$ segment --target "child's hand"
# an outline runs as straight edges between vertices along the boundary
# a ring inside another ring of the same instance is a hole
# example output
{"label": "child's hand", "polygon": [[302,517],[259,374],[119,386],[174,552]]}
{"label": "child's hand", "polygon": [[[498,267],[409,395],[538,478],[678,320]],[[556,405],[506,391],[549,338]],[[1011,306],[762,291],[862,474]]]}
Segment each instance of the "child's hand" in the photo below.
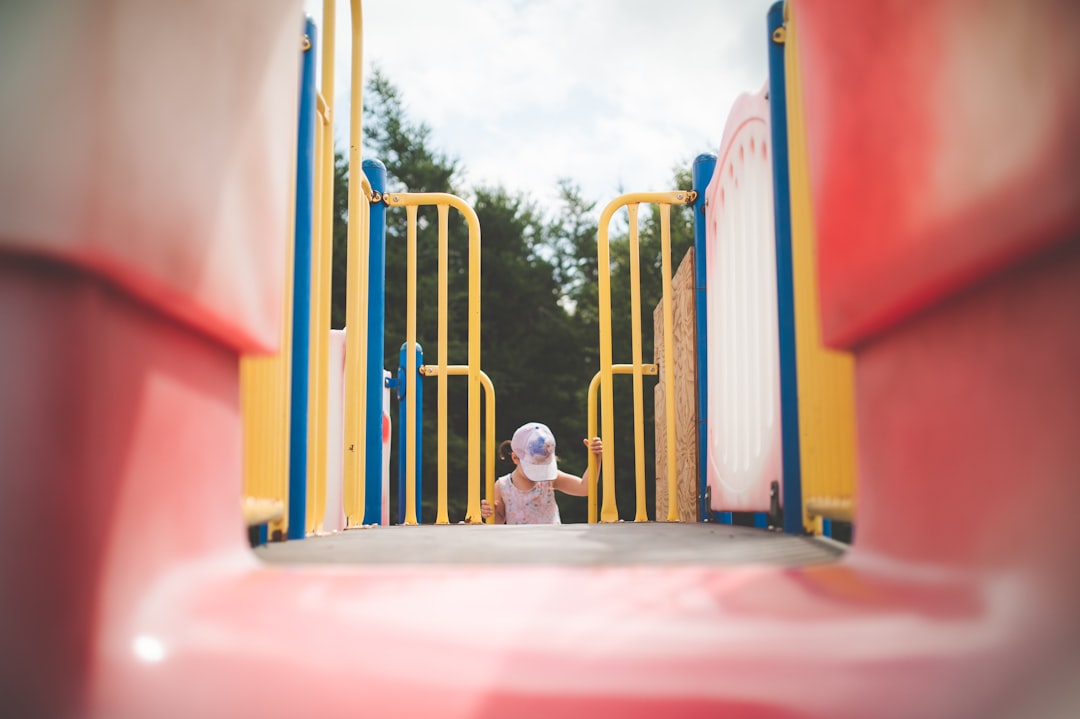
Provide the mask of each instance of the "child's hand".
{"label": "child's hand", "polygon": [[494,511],[490,503],[485,499],[481,499],[481,518],[486,519],[493,515]]}
{"label": "child's hand", "polygon": [[597,456],[598,461],[602,458],[602,451],[603,447],[601,438],[597,436],[591,439],[583,439],[583,443],[587,449]]}

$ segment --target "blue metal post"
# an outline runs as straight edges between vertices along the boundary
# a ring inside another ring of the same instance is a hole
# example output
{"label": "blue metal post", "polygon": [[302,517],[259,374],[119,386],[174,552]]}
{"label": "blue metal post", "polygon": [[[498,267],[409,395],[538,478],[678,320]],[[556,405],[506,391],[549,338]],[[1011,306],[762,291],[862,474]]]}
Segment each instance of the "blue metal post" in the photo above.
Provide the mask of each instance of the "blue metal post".
{"label": "blue metal post", "polygon": [[822,532],[823,536],[831,538],[832,536],[832,522],[829,518],[824,518],[822,525]]}
{"label": "blue metal post", "polygon": [[729,525],[733,524],[733,513],[729,511],[723,511],[718,513],[719,518],[719,522],[723,524]]}
{"label": "blue metal post", "polygon": [[795,304],[794,300],[790,192],[784,51],[782,36],[778,39],[774,32],[783,26],[783,2],[775,2],[768,11],[769,85],[770,111],[773,150],[774,210],[777,282],[783,483],[782,492],[784,515],[784,532],[792,534],[805,533],[802,518],[801,472],[798,409],[798,384],[796,360]]}
{"label": "blue metal post", "polygon": [[764,512],[754,512],[754,528],[768,528],[768,514]]}
{"label": "blue metal post", "polygon": [[[382,416],[385,319],[386,205],[380,202],[370,206],[368,322],[368,342],[367,377],[365,497],[364,524],[380,524],[382,507],[383,427]],[[386,187],[386,168],[378,159],[363,160],[362,168],[374,192],[383,193]]]}
{"label": "blue metal post", "polygon": [[303,54],[300,95],[299,128],[295,206],[293,302],[291,369],[288,513],[287,539],[302,539],[306,533],[309,349],[311,294],[315,121],[316,95],[315,84],[316,35],[314,22],[308,17],[305,24],[305,33],[310,42]]}
{"label": "blue metal post", "polygon": [[694,205],[694,255],[697,346],[697,381],[699,496],[701,500],[700,517],[704,522],[712,515],[707,500],[708,453],[707,438],[708,378],[706,270],[706,240],[707,236],[705,192],[715,171],[717,155],[702,153],[695,158],[692,168],[692,189],[698,193]]}
{"label": "blue metal post", "polygon": [[[407,384],[405,374],[407,342],[400,347],[397,389],[397,395],[399,402],[398,424],[399,430],[398,474],[399,478],[398,485],[399,502],[398,503],[398,524],[404,524],[407,501],[406,488],[407,459],[406,454],[406,388]],[[416,480],[415,505],[415,513],[418,524],[422,524],[422,421],[423,395],[423,377],[419,372],[419,368],[423,363],[423,349],[418,342],[416,348],[416,366],[417,370],[416,387],[416,450],[414,459]]]}

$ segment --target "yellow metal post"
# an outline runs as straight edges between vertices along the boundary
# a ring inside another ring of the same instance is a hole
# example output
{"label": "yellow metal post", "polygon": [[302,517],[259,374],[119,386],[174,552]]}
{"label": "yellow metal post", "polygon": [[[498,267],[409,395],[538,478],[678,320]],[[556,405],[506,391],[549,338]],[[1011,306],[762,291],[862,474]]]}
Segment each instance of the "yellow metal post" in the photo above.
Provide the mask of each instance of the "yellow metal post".
{"label": "yellow metal post", "polygon": [[322,275],[321,266],[325,253],[322,246],[322,176],[325,106],[322,97],[317,94],[316,104],[312,206],[312,247],[310,288],[311,292],[308,350],[309,357],[307,445],[306,522],[305,535],[320,531],[325,507],[325,489],[326,485],[325,464],[325,421],[320,421],[325,412],[324,401],[320,396],[319,389],[326,376],[325,357],[320,356],[320,328],[326,299],[321,286]]}
{"label": "yellow metal post", "polygon": [[481,259],[480,226],[474,210],[463,202],[469,209],[468,218],[470,243],[469,249],[468,356],[469,375],[468,382],[468,409],[469,413],[468,446],[469,455],[467,467],[469,475],[466,522],[477,523],[481,522],[479,485],[480,415],[480,379],[481,365],[480,348],[481,304],[480,299]]}
{"label": "yellow metal post", "polygon": [[648,522],[645,497],[644,422],[643,386],[641,372],[642,354],[640,295],[640,258],[638,216],[639,204],[628,205],[629,222],[630,297],[631,301],[631,339],[632,347],[635,460],[636,504],[635,522]]}
{"label": "yellow metal post", "polygon": [[315,430],[311,438],[309,454],[310,469],[314,490],[310,506],[314,505],[314,531],[323,531],[325,523],[328,460],[330,449],[328,445],[329,331],[330,327],[333,239],[334,153],[333,119],[335,64],[335,20],[336,6],[334,0],[323,0],[323,32],[321,46],[321,85],[317,100],[320,122],[316,123],[316,150],[317,154],[316,177],[316,205],[313,215],[315,225],[312,270],[313,304],[311,366],[313,370],[311,427]]}
{"label": "yellow metal post", "polygon": [[[494,387],[486,373],[480,372],[480,379],[485,391],[485,402],[486,414],[485,429],[487,450],[485,454],[486,462],[486,480],[485,496],[492,500],[495,480],[495,453],[496,449],[495,442],[495,396]],[[494,522],[494,516],[490,516],[486,522],[490,524]]]}
{"label": "yellow metal post", "polygon": [[622,204],[619,197],[607,205],[602,213],[598,229],[598,281],[601,394],[601,414],[603,447],[602,454],[602,475],[604,490],[601,518],[603,522],[618,522],[618,517],[614,488],[615,473],[613,437],[614,433],[613,410],[611,313],[609,240],[608,235],[610,221],[614,213]]}
{"label": "yellow metal post", "polygon": [[366,405],[368,261],[368,200],[370,189],[365,194],[361,159],[362,131],[363,41],[361,0],[351,0],[352,40],[348,215],[348,263],[346,331],[345,427],[344,495],[348,527],[362,526],[365,497],[364,473],[366,453],[365,411]]}
{"label": "yellow metal post", "polygon": [[[598,473],[597,460],[594,454],[590,451],[588,455],[588,523],[592,524],[598,522],[597,511],[597,488]],[[597,420],[596,397],[601,375],[599,370],[590,382],[587,399],[587,432],[590,440],[597,435]]]}
{"label": "yellow metal post", "polygon": [[438,448],[437,501],[437,511],[436,524],[448,524],[447,491],[447,454],[445,449],[447,444],[447,381],[446,370],[448,363],[448,218],[449,206],[440,203],[437,207],[438,215],[438,345],[437,358],[439,373],[437,380],[437,444]]}

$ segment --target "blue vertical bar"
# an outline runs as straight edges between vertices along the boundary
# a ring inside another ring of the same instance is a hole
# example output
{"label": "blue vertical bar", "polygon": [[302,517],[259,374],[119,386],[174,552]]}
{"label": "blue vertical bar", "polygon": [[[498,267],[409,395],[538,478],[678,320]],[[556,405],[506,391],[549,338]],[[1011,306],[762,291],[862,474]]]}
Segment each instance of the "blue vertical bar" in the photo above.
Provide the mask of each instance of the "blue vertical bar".
{"label": "blue vertical bar", "polygon": [[717,155],[704,153],[695,158],[692,168],[692,189],[698,193],[694,205],[694,260],[697,345],[697,387],[699,495],[701,499],[700,517],[703,522],[712,515],[707,500],[707,467],[708,455],[707,436],[708,380],[707,322],[706,271],[706,241],[707,237],[705,192],[714,173],[717,160]]}
{"label": "blue vertical bar", "polygon": [[[371,204],[369,227],[368,355],[367,364],[366,449],[364,524],[381,524],[382,518],[383,419],[382,415],[385,319],[386,217],[386,205],[379,202]],[[386,168],[380,160],[370,159],[362,162],[363,171],[374,191],[382,194],[386,187]]]}
{"label": "blue vertical bar", "polygon": [[316,34],[314,22],[308,17],[305,24],[305,33],[309,43],[304,51],[301,77],[295,211],[293,301],[291,369],[288,514],[287,539],[303,539],[306,531],[309,348],[311,292],[313,196],[316,92],[315,83]]}
{"label": "blue vertical bar", "polygon": [[764,512],[754,512],[754,527],[759,528],[768,528],[768,514]]}
{"label": "blue vertical bar", "polygon": [[[404,524],[407,501],[406,496],[406,460],[405,452],[406,442],[406,381],[405,372],[407,343],[403,343],[399,351],[398,388],[399,414],[398,493],[399,497],[398,524]],[[415,504],[415,513],[418,524],[422,524],[422,441],[423,378],[418,369],[423,363],[423,347],[418,343],[416,347],[416,366],[417,370],[416,387],[416,451],[414,456],[416,481]]]}
{"label": "blue vertical bar", "polygon": [[718,513],[720,523],[729,525],[733,524],[733,516],[732,512],[727,511],[723,511]]}
{"label": "blue vertical bar", "polygon": [[832,536],[832,522],[829,518],[824,518],[822,524],[822,532],[823,536],[831,538]]}
{"label": "blue vertical bar", "polygon": [[774,32],[783,26],[783,2],[775,2],[768,11],[769,79],[770,114],[773,150],[774,210],[777,280],[782,443],[784,531],[791,534],[804,534],[802,518],[801,473],[798,409],[798,391],[795,336],[795,317],[791,231],[790,190],[786,101],[786,86],[783,41],[777,42]]}

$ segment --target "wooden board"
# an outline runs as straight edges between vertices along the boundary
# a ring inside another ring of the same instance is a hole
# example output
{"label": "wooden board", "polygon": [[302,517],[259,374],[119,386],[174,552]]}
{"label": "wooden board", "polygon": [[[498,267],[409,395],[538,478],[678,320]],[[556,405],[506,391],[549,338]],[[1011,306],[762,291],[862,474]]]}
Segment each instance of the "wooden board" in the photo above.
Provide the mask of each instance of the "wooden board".
{"label": "wooden board", "polygon": [[[694,522],[700,519],[697,419],[696,324],[693,248],[686,253],[672,281],[674,374],[675,396],[675,438],[678,516],[680,521]],[[663,342],[663,302],[654,309],[654,360],[658,366],[659,380],[654,391],[655,415],[656,499],[656,519],[664,521],[668,514],[667,453],[667,424],[665,418],[665,362]]]}

